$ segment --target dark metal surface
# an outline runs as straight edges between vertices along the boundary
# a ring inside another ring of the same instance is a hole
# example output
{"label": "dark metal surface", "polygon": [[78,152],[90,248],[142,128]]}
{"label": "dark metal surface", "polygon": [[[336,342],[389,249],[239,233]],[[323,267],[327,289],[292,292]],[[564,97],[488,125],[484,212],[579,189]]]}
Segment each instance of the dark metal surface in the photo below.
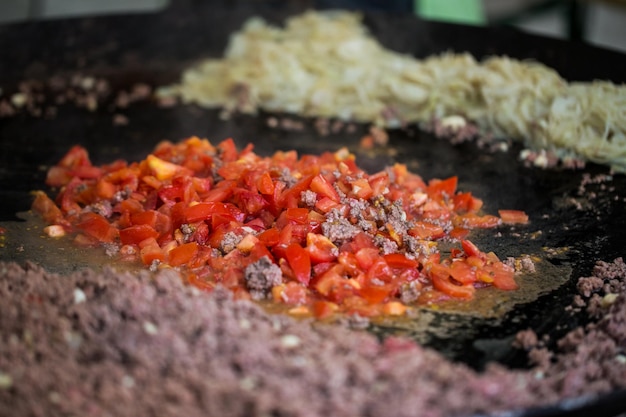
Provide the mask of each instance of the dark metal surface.
{"label": "dark metal surface", "polygon": [[[549,261],[557,267],[566,265],[575,277],[589,273],[596,259],[609,261],[624,254],[626,176],[617,174],[607,183],[586,186],[595,196],[578,193],[584,175],[609,174],[607,167],[591,165],[582,171],[544,170],[524,167],[517,159],[517,151],[489,154],[470,144],[455,146],[416,130],[391,132],[390,148],[395,152],[361,153],[357,144],[366,127],[361,125],[356,133],[320,137],[309,123],[303,132],[290,132],[267,128],[266,117],[237,116],[225,122],[216,112],[189,106],[162,108],[148,100],[114,111],[128,117],[128,126],[114,126],[112,104],[117,89],[129,89],[136,82],[158,85],[176,81],[184,67],[201,58],[221,56],[230,32],[237,30],[247,17],[257,14],[277,23],[290,14],[301,11],[296,6],[274,7],[234,2],[229,5],[196,4],[193,10],[182,4],[158,14],[67,20],[0,26],[0,84],[5,98],[17,89],[19,82],[26,79],[49,79],[52,75],[77,73],[107,78],[114,90],[106,103],[93,112],[70,104],[60,105],[54,118],[34,117],[24,112],[0,121],[0,221],[13,222],[16,213],[30,206],[30,190],[43,188],[44,167],[52,165],[76,142],[88,148],[95,163],[105,163],[118,158],[141,159],[162,139],[178,140],[196,134],[216,142],[232,136],[240,146],[253,141],[257,153],[268,154],[276,150],[296,148],[300,153],[317,153],[346,146],[357,153],[359,165],[372,172],[398,160],[427,179],[459,175],[460,187],[484,199],[486,211],[494,213],[499,207],[526,210],[532,222],[522,229],[505,228],[477,237],[483,249],[496,251],[500,257],[542,253],[543,248],[570,248],[565,254]],[[479,28],[424,22],[412,16],[366,14],[365,21],[375,36],[388,47],[420,57],[445,51],[468,51],[479,57],[495,54],[537,60],[558,70],[567,80],[607,79],[616,82],[626,82],[626,55],[582,45],[525,35],[505,28]],[[459,322],[452,335],[430,334],[428,343],[448,356],[479,368],[494,359],[515,367],[525,365],[508,343],[516,331],[530,327],[540,334],[550,334],[554,339],[585,319],[564,312],[575,291],[575,282],[570,280],[558,289],[517,307],[496,320],[453,316],[450,320]],[[614,415],[624,410],[621,392],[587,404],[596,415]],[[589,410],[580,405],[569,410],[562,407],[528,411],[527,415],[582,415]],[[0,249],[0,260],[29,258],[33,255],[10,252]]]}

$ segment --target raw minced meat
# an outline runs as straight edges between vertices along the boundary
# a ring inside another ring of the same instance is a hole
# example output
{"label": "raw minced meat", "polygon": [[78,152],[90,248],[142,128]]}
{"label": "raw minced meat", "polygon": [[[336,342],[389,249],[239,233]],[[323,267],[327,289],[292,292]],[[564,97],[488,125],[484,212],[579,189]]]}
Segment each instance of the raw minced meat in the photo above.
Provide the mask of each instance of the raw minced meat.
{"label": "raw minced meat", "polygon": [[69,415],[252,416],[270,415],[293,416],[456,416],[482,414],[547,405],[565,398],[587,397],[626,388],[626,363],[621,359],[626,341],[626,302],[624,282],[626,270],[622,261],[600,265],[594,274],[609,273],[622,282],[620,295],[604,309],[604,315],[591,326],[574,331],[558,343],[559,350],[552,352],[543,347],[531,349],[529,356],[537,366],[529,370],[510,370],[494,363],[479,373],[461,364],[454,363],[406,338],[390,337],[382,341],[364,332],[268,314],[250,301],[235,301],[230,293],[219,287],[210,294],[186,285],[174,269],[164,269],[155,274],[82,271],[66,276],[51,275],[35,265],[0,264],[0,416],[30,415],[35,416]]}

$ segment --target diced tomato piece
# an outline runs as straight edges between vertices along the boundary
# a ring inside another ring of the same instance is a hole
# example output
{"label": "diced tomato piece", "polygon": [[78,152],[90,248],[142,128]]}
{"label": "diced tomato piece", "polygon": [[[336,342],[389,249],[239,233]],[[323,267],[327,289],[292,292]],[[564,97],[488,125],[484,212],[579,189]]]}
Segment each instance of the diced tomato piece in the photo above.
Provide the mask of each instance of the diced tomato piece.
{"label": "diced tomato piece", "polygon": [[445,236],[445,230],[440,226],[430,222],[423,221],[419,221],[408,231],[409,235],[416,237],[420,239],[428,239],[432,240],[439,239]]}
{"label": "diced tomato piece", "polygon": [[161,159],[151,154],[146,159],[148,167],[149,167],[156,178],[161,181],[170,179],[177,175],[184,173],[189,174],[191,173],[188,170],[181,166]]}
{"label": "diced tomato piece", "polygon": [[453,198],[454,210],[460,213],[469,212],[474,213],[478,212],[481,208],[483,204],[482,200],[475,197],[469,192],[455,194]]}
{"label": "diced tomato piece", "polygon": [[361,270],[368,271],[374,263],[380,256],[379,249],[375,248],[371,248],[362,248],[356,251],[355,257]]}
{"label": "diced tomato piece", "polygon": [[331,183],[329,183],[323,175],[319,174],[312,179],[310,186],[311,190],[338,203],[340,200],[339,194],[337,192],[333,187]]}
{"label": "diced tomato piece", "polygon": [[191,273],[187,275],[187,280],[189,284],[199,289],[209,292],[213,291],[216,285],[213,282],[202,279],[195,273]]}
{"label": "diced tomato piece", "polygon": [[220,152],[221,159],[225,162],[231,162],[236,160],[238,155],[236,144],[232,138],[228,138],[217,145],[217,147]]}
{"label": "diced tomato piece", "polygon": [[448,273],[457,281],[462,284],[473,284],[476,280],[476,273],[474,268],[463,260],[459,260],[454,262],[453,261]]}
{"label": "diced tomato piece", "polygon": [[225,187],[220,187],[210,190],[204,197],[204,201],[211,202],[211,201],[216,202],[222,202],[227,200],[233,193],[233,188]]}
{"label": "diced tomato piece", "polygon": [[388,265],[393,268],[397,268],[408,269],[417,268],[419,264],[415,259],[411,259],[403,254],[399,253],[395,253],[391,254],[387,254],[382,257]]}
{"label": "diced tomato piece", "polygon": [[403,315],[407,312],[407,307],[405,305],[398,301],[392,301],[385,303],[383,306],[383,310],[384,314],[388,315],[397,316]]}
{"label": "diced tomato piece", "polygon": [[327,213],[336,208],[340,206],[340,203],[338,203],[332,199],[327,197],[323,197],[315,202],[315,207],[323,213]]}
{"label": "diced tomato piece", "polygon": [[472,299],[476,289],[471,285],[467,284],[465,285],[458,285],[450,281],[450,272],[448,268],[440,264],[432,264],[430,271],[430,275],[434,288],[443,293],[452,297],[462,299]]}
{"label": "diced tomato piece", "polygon": [[64,217],[62,212],[57,206],[44,192],[40,191],[34,192],[35,198],[32,204],[32,209],[41,215],[44,221],[48,223],[64,225],[69,226],[69,224]]}
{"label": "diced tomato piece", "polygon": [[467,256],[475,256],[480,258],[484,258],[484,254],[479,250],[477,246],[470,241],[468,240],[463,240],[461,243],[463,250]]}
{"label": "diced tomato piece", "polygon": [[183,265],[187,263],[197,254],[198,250],[198,244],[195,242],[190,242],[181,245],[169,251],[168,256],[168,263],[172,266],[178,266]]}
{"label": "diced tomato piece", "polygon": [[324,235],[313,233],[308,233],[306,238],[307,244],[306,249],[309,254],[310,260],[314,264],[333,261],[337,258],[338,248]]}
{"label": "diced tomato piece", "polygon": [[388,282],[395,276],[391,268],[383,258],[380,257],[374,261],[374,262],[371,266],[367,271],[367,277],[369,282],[376,282],[381,281]]}
{"label": "diced tomato piece", "polygon": [[256,182],[256,186],[259,192],[264,195],[273,195],[275,187],[269,172],[266,172],[260,176]]}
{"label": "diced tomato piece", "polygon": [[507,224],[527,224],[529,220],[528,215],[524,211],[518,210],[498,210],[499,215],[502,221]]}
{"label": "diced tomato piece", "polygon": [[480,216],[474,213],[470,212],[459,216],[455,218],[454,223],[460,227],[473,229],[474,228],[492,228],[500,225],[501,221],[497,216],[489,215],[484,215]]}
{"label": "diced tomato piece", "polygon": [[136,212],[130,215],[130,219],[132,223],[136,225],[141,224],[145,224],[150,226],[154,228],[156,224],[157,216],[158,212],[151,210],[146,211]]}
{"label": "diced tomato piece", "polygon": [[285,215],[285,219],[290,223],[295,224],[304,225],[308,223],[309,217],[309,209],[303,208],[288,208],[284,211]]}
{"label": "diced tomato piece", "polygon": [[354,179],[350,184],[352,188],[352,193],[354,197],[361,199],[367,200],[371,198],[374,194],[369,182],[366,178]]}
{"label": "diced tomato piece", "polygon": [[254,247],[259,245],[259,239],[255,236],[252,234],[247,234],[237,245],[237,249],[245,253],[248,253],[253,250]]}
{"label": "diced tomato piece", "polygon": [[377,304],[381,303],[388,298],[391,293],[392,289],[389,285],[374,285],[372,284],[360,289],[357,293],[370,304]]}
{"label": "diced tomato piece", "polygon": [[103,174],[103,172],[101,168],[93,166],[79,166],[70,170],[70,174],[79,178],[84,179],[96,179],[100,178]]}
{"label": "diced tomato piece", "polygon": [[354,254],[346,251],[343,251],[339,253],[337,260],[343,268],[344,273],[352,277],[358,276],[358,275],[365,270],[360,269],[358,260]]}
{"label": "diced tomato piece", "polygon": [[258,244],[254,246],[250,252],[249,256],[250,262],[251,263],[255,262],[264,257],[266,257],[274,262],[275,260],[272,254],[266,246],[262,244]]}
{"label": "diced tomato piece", "polygon": [[452,199],[456,191],[458,181],[458,177],[454,176],[444,180],[438,179],[434,179],[430,180],[426,189],[428,194],[433,197],[439,197],[444,195]]}
{"label": "diced tomato piece", "polygon": [[149,238],[156,238],[159,234],[152,226],[144,224],[140,224],[138,225],[134,225],[120,230],[119,233],[121,243],[125,245],[132,244],[138,244],[142,241]]}
{"label": "diced tomato piece", "polygon": [[292,243],[287,248],[285,254],[287,260],[295,275],[296,279],[304,285],[308,285],[311,278],[311,261],[308,252],[297,243]]}
{"label": "diced tomato piece", "polygon": [[67,184],[73,177],[69,169],[61,166],[53,166],[48,170],[45,183],[52,187],[60,187]]}
{"label": "diced tomato piece", "polygon": [[339,306],[337,304],[327,301],[317,300],[313,302],[313,314],[316,318],[320,319],[324,319],[330,317],[334,314],[339,310]]}
{"label": "diced tomato piece", "polygon": [[308,299],[307,294],[308,292],[306,287],[301,284],[292,281],[287,283],[281,287],[278,293],[279,300],[284,303],[290,305],[302,305],[306,304]]}
{"label": "diced tomato piece", "polygon": [[101,242],[112,242],[118,237],[118,230],[110,225],[108,221],[102,215],[91,212],[87,212],[80,215],[79,222],[76,227],[85,233]]}
{"label": "diced tomato piece", "polygon": [[225,204],[221,202],[212,201],[210,202],[204,202],[191,205],[185,209],[185,218],[187,222],[193,223],[198,221],[211,219],[211,216],[215,214],[225,214],[229,215],[230,213],[228,209]]}
{"label": "diced tomato piece", "polygon": [[234,198],[238,205],[246,214],[251,215],[256,214],[268,206],[268,202],[264,198],[264,197],[256,192],[249,191],[244,189],[239,188],[234,190]]}
{"label": "diced tomato piece", "polygon": [[140,256],[141,260],[144,265],[152,265],[155,261],[159,263],[165,261],[165,254],[156,241],[157,240],[152,239],[149,244],[144,243],[140,250]]}
{"label": "diced tomato piece", "polygon": [[383,171],[369,177],[370,188],[372,189],[372,193],[374,196],[383,195],[388,187],[389,185],[389,176],[387,172]]}
{"label": "diced tomato piece", "polygon": [[97,183],[96,188],[96,194],[99,198],[104,199],[109,199],[113,198],[117,190],[116,186],[110,182],[104,179],[100,179]]}
{"label": "diced tomato piece", "polygon": [[451,239],[462,240],[466,238],[469,234],[470,230],[465,228],[459,227],[455,227],[448,233],[448,237]]}
{"label": "diced tomato piece", "polygon": [[514,275],[514,269],[500,262],[490,265],[485,265],[482,269],[482,273],[487,273],[491,277],[494,288],[495,287],[502,290],[514,290],[519,288],[518,284],[515,282]]}
{"label": "diced tomato piece", "polygon": [[278,244],[280,240],[280,232],[275,228],[270,228],[258,235],[260,242],[264,245],[268,247],[272,247]]}
{"label": "diced tomato piece", "polygon": [[312,181],[316,174],[311,174],[299,180],[296,184],[289,188],[283,191],[279,198],[276,202],[281,207],[298,207],[298,202],[300,201],[302,192],[308,190],[310,185]]}
{"label": "diced tomato piece", "polygon": [[341,276],[342,267],[339,265],[335,265],[320,275],[315,277],[312,283],[313,287],[322,295],[327,296],[330,294],[332,289],[336,286],[340,286],[345,281],[345,277]]}

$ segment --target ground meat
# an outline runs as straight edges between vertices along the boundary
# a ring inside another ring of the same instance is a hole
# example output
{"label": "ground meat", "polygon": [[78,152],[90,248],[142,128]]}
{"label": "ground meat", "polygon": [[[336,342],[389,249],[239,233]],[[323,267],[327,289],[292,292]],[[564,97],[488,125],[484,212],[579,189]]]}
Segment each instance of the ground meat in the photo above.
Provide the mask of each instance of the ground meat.
{"label": "ground meat", "polygon": [[[529,351],[528,355],[530,364],[535,366],[539,369],[546,369],[550,367],[552,360],[553,356],[553,352],[544,347],[539,348],[533,348]],[[539,371],[540,375],[544,374],[540,371]]]}
{"label": "ground meat", "polygon": [[231,231],[225,234],[224,237],[220,243],[220,248],[223,253],[228,253],[235,249],[237,245],[242,240],[244,236]]}
{"label": "ground meat", "polygon": [[528,330],[518,332],[514,340],[513,344],[514,346],[525,350],[529,350],[537,346],[538,342],[538,338],[536,333],[531,329],[526,329]]}
{"label": "ground meat", "polygon": [[578,290],[582,295],[586,297],[590,297],[592,293],[597,291],[602,288],[604,284],[604,280],[600,278],[591,276],[593,277],[583,277],[579,278],[577,285]]}
{"label": "ground meat", "polygon": [[273,287],[282,283],[282,272],[279,266],[275,265],[266,255],[257,261],[247,266],[245,272],[245,276],[246,286],[254,300],[261,300],[267,298],[272,288]]}
{"label": "ground meat", "polygon": [[527,273],[531,274],[536,272],[536,268],[534,263],[532,259],[528,255],[524,255],[519,259],[512,257],[507,257],[503,262],[507,265],[514,269],[516,272]]}
{"label": "ground meat", "polygon": [[433,122],[432,130],[437,137],[441,138],[445,138],[451,141],[451,143],[456,144],[466,142],[478,137],[480,132],[476,125],[468,122],[467,120],[460,116],[449,116],[442,119],[438,119]]}
{"label": "ground meat", "polygon": [[[558,350],[553,352],[538,344],[529,351],[529,363],[537,367],[533,369],[544,381],[554,387],[558,386],[561,395],[569,397],[585,394],[592,390],[596,392],[607,392],[613,390],[616,386],[623,387],[626,382],[626,358],[623,353],[626,346],[626,266],[621,257],[610,263],[598,262],[591,277],[579,278],[578,287],[581,294],[574,296],[570,310],[580,311],[581,307],[587,305],[586,313],[596,321],[584,327],[579,327],[569,332],[557,342]],[[517,334],[514,342],[518,347],[526,349],[538,338],[526,331]],[[619,293],[598,294],[608,281],[615,281],[612,285]]]}
{"label": "ground meat", "polygon": [[521,262],[521,271],[527,273],[535,273],[536,271],[535,265],[533,261],[528,255],[522,257]]}
{"label": "ground meat", "polygon": [[413,281],[408,283],[401,286],[400,291],[400,299],[403,303],[408,304],[415,302],[421,294],[421,290],[422,286],[418,281]]}
{"label": "ground meat", "polygon": [[311,207],[315,206],[317,199],[317,195],[318,194],[313,191],[309,190],[306,190],[301,193],[301,199],[304,204],[309,207]]}
{"label": "ground meat", "polygon": [[331,211],[327,216],[327,220],[321,224],[322,233],[334,243],[336,244],[340,244],[356,236],[361,230],[352,224],[346,219]]}
{"label": "ground meat", "polygon": [[623,356],[626,298],[619,296],[594,328],[575,334],[562,343],[563,352],[551,358],[548,351],[533,350],[545,367],[522,371],[508,370],[498,365],[489,365],[482,374],[446,360],[442,356],[407,339],[390,337],[381,342],[370,334],[344,327],[315,324],[266,313],[250,302],[234,300],[230,292],[218,288],[210,294],[185,286],[172,268],[155,273],[80,272],[64,277],[48,274],[35,265],[0,264],[0,416],[108,415],[219,416],[408,416],[422,415],[433,417],[472,415],[551,404],[564,397],[576,398],[626,387],[626,365],[616,357]]}
{"label": "ground meat", "polygon": [[106,218],[109,218],[113,213],[113,208],[110,202],[106,200],[104,201],[86,206],[83,210],[85,212],[93,212],[101,215]]}
{"label": "ground meat", "polygon": [[381,235],[379,234],[374,236],[374,242],[380,249],[381,253],[385,254],[389,254],[398,252],[398,246],[396,242]]}

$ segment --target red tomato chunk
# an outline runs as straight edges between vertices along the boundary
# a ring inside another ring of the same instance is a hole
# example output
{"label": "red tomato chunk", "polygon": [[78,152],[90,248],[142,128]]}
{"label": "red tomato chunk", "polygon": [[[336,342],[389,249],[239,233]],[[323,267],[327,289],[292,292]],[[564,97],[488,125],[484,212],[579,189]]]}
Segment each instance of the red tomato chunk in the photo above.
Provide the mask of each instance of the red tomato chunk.
{"label": "red tomato chunk", "polygon": [[[219,284],[232,290],[236,297],[274,300],[295,312],[324,318],[341,313],[367,316],[404,314],[410,304],[435,302],[446,299],[472,299],[477,289],[490,285],[503,290],[517,289],[513,269],[501,262],[494,253],[484,253],[466,237],[472,228],[493,228],[503,223],[524,224],[529,218],[523,211],[501,210],[498,216],[481,213],[482,201],[468,192],[457,191],[457,178],[424,180],[399,163],[369,176],[356,165],[354,156],[346,150],[298,157],[295,151],[277,153],[267,158],[253,153],[251,145],[239,152],[231,138],[214,147],[209,141],[193,137],[179,143],[161,142],[144,161],[129,163],[122,161],[99,167],[93,166],[85,149],[76,145],[48,174],[48,185],[60,188],[56,201],[38,191],[33,207],[49,223],[75,235],[78,243],[119,247],[120,260],[141,262],[151,268],[175,267],[183,273],[189,284],[209,292]],[[461,242],[443,259],[436,243],[443,239]]]}

